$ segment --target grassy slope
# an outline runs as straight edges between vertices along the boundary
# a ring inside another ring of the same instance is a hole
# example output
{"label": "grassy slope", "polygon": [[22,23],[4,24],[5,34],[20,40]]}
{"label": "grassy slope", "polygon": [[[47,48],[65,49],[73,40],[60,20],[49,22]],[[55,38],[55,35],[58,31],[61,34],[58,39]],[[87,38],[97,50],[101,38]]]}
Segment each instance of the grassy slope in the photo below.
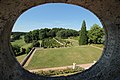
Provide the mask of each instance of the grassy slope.
{"label": "grassy slope", "polygon": [[78,41],[79,40],[69,39],[64,39],[69,41],[72,42],[72,46],[75,47],[75,46],[79,46]]}
{"label": "grassy slope", "polygon": [[104,48],[104,45],[102,44],[90,44],[92,45],[100,48]]}
{"label": "grassy slope", "polygon": [[[24,36],[21,36],[21,39],[17,40],[13,42],[10,43],[13,45],[17,45],[21,47],[21,48],[25,48],[26,50],[30,45],[31,47],[31,43],[27,44],[24,42]],[[20,62],[24,59],[24,58],[26,55],[26,54],[22,55],[21,55],[17,57],[16,57],[19,63]]]}
{"label": "grassy slope", "polygon": [[48,49],[41,49],[37,50],[32,59],[30,63],[26,68],[30,69],[43,68],[52,67],[56,67],[63,66],[72,65],[73,62],[74,64],[74,62],[78,64],[91,63],[95,60],[99,60],[98,59],[100,56],[102,51],[98,49],[94,48],[90,46],[83,46],[79,47],[79,46],[77,47],[64,48]]}
{"label": "grassy slope", "polygon": [[22,61],[25,57],[27,54],[22,54],[24,55],[18,56],[16,57],[18,61],[18,62],[22,62]]}
{"label": "grassy slope", "polygon": [[24,36],[21,36],[21,39],[17,40],[16,40],[13,42],[10,43],[13,45],[19,45],[20,47],[26,44],[24,41]]}
{"label": "grassy slope", "polygon": [[23,48],[27,48],[26,49],[32,44],[30,43],[28,44],[24,42],[24,36],[21,36],[21,39],[17,40],[13,42],[10,43],[13,45],[17,45]]}

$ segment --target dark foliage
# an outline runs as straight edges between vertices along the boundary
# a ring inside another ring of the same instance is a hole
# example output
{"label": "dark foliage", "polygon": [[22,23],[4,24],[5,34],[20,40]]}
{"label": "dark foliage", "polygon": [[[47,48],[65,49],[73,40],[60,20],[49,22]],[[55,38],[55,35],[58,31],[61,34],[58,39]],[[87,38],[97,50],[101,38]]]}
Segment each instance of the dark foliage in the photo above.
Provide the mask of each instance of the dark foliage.
{"label": "dark foliage", "polygon": [[52,76],[55,75],[53,76],[57,75],[66,74],[73,73],[80,72],[84,71],[84,69],[80,67],[76,67],[75,69],[69,68],[62,70],[52,70],[44,71],[40,71],[35,74],[38,74],[44,76]]}
{"label": "dark foliage", "polygon": [[40,43],[37,41],[33,41],[32,43],[32,47],[40,47]]}
{"label": "dark foliage", "polygon": [[13,45],[12,48],[15,55],[16,56],[20,54],[20,47],[17,45]]}
{"label": "dark foliage", "polygon": [[88,34],[89,40],[88,40],[90,44],[103,44],[105,40],[104,36],[105,37],[104,29],[99,26],[100,25],[94,24],[88,32]]}
{"label": "dark foliage", "polygon": [[14,40],[19,40],[20,38],[20,36],[27,34],[24,32],[12,32],[11,35],[12,35],[11,38],[11,42],[16,41]]}
{"label": "dark foliage", "polygon": [[42,40],[41,47],[46,48],[51,48],[58,47],[56,48],[63,46],[61,45],[55,41],[55,40],[51,38],[47,38],[47,39]]}
{"label": "dark foliage", "polygon": [[83,21],[81,30],[80,31],[79,44],[80,45],[86,45],[88,42],[87,32],[86,27],[86,23],[87,22]]}
{"label": "dark foliage", "polygon": [[67,38],[73,36],[78,36],[78,34],[79,36],[78,31],[70,29],[59,28],[47,29],[49,28],[45,28],[43,29],[37,30],[39,29],[31,31],[26,34],[24,38],[24,39],[26,43],[30,43],[34,41],[34,40],[39,41],[37,40],[42,40],[46,38],[52,38],[57,36],[63,38]]}

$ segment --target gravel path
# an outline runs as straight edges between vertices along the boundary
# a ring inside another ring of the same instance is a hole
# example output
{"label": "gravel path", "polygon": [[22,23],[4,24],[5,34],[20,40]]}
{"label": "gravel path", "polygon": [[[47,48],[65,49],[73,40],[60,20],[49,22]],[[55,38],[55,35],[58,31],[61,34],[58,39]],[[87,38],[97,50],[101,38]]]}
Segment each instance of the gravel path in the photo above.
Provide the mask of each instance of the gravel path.
{"label": "gravel path", "polygon": [[[59,67],[49,68],[37,69],[29,70],[27,71],[33,72],[37,72],[42,70],[43,71],[53,70],[57,70],[69,68],[72,68],[72,64],[71,66],[67,66]],[[91,67],[94,63],[90,63],[86,64],[83,64],[75,65],[81,67],[85,69],[87,69]]]}

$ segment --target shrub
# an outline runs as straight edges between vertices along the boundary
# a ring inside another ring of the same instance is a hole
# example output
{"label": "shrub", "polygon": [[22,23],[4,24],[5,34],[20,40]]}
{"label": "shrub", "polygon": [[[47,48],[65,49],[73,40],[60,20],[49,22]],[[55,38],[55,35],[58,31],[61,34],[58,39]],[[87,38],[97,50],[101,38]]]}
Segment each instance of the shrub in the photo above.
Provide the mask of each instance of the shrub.
{"label": "shrub", "polygon": [[27,48],[26,51],[27,54],[31,51],[32,47],[33,46],[31,46]]}
{"label": "shrub", "polygon": [[12,48],[15,55],[16,56],[20,54],[20,46],[16,45],[12,45]]}
{"label": "shrub", "polygon": [[84,69],[80,67],[76,67],[75,69],[69,68],[62,70],[54,70],[42,71],[37,72],[35,73],[43,76],[50,76],[64,74],[73,73],[80,72],[84,71]]}
{"label": "shrub", "polygon": [[60,44],[53,39],[51,38],[46,39],[42,40],[41,47],[46,48],[52,48],[62,46]]}
{"label": "shrub", "polygon": [[32,43],[32,47],[40,47],[40,43],[37,41],[33,41]]}

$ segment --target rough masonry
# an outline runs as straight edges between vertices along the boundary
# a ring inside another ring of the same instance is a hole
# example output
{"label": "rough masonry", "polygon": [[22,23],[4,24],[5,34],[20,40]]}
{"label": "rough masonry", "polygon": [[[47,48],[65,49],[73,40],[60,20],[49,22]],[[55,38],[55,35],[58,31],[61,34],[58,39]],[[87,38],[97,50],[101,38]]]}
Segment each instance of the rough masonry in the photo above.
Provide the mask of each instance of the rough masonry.
{"label": "rough masonry", "polygon": [[[120,80],[120,0],[0,0],[0,80]],[[10,41],[10,34],[14,24],[17,18],[25,11],[35,6],[44,4],[46,3],[61,3],[72,4],[76,5],[81,6],[93,12],[99,18],[103,25],[106,33],[106,38],[105,47],[103,51],[103,53],[101,57],[97,62],[95,65],[94,65],[89,69],[81,73],[76,74],[71,76],[69,76],[63,77],[65,76],[59,77],[45,77],[41,76],[31,73],[24,69],[20,65],[17,61],[14,55],[13,56],[13,51],[11,50]]]}

